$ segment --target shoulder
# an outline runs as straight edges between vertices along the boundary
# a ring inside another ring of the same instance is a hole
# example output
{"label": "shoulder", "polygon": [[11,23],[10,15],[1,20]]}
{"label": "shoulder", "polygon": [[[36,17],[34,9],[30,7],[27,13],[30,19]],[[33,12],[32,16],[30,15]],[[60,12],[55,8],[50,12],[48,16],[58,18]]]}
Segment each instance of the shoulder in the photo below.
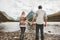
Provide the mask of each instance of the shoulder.
{"label": "shoulder", "polygon": [[41,10],[37,9],[39,10],[35,11],[35,13],[39,12]]}
{"label": "shoulder", "polygon": [[44,10],[42,10],[42,12],[47,12]]}
{"label": "shoulder", "polygon": [[46,11],[44,10],[41,11],[45,14],[46,14]]}

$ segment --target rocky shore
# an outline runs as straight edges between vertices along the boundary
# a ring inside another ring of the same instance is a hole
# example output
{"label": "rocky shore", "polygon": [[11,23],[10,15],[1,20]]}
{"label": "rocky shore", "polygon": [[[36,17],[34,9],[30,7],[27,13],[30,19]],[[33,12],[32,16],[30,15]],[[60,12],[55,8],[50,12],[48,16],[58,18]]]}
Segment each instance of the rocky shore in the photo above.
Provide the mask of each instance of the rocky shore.
{"label": "rocky shore", "polygon": [[[0,32],[0,40],[20,40],[20,31],[15,31],[17,32]],[[60,35],[50,34],[44,33],[44,39],[47,40],[60,40]],[[25,37],[24,40],[35,40],[35,33],[25,33]]]}
{"label": "rocky shore", "polygon": [[[19,29],[19,25],[18,24],[20,23],[16,22],[12,23],[13,22],[10,22],[6,23],[0,24],[0,35],[0,40],[20,40],[20,31],[19,32],[18,29],[21,30]],[[44,35],[44,40],[60,40],[60,21],[57,26],[56,24],[58,23],[54,22],[56,23],[52,22],[54,23],[47,23],[50,25],[46,25],[48,26],[43,28],[45,28],[44,32],[45,30]],[[24,40],[35,40],[35,29],[37,28],[28,26],[26,29],[26,31],[24,35]],[[1,30],[3,29],[4,28],[5,28],[2,32]],[[2,29],[1,27],[4,27]],[[40,36],[39,38],[41,39]],[[34,26],[35,26],[35,25],[34,24]],[[53,34],[52,35],[52,33],[53,33]]]}

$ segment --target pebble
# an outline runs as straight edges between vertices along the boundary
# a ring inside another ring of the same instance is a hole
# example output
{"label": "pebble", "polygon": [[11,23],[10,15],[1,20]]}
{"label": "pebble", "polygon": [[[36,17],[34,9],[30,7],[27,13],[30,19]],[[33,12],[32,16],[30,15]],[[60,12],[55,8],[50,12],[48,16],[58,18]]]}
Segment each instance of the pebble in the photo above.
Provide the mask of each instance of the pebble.
{"label": "pebble", "polygon": [[[20,31],[16,31],[18,32],[0,32],[0,40],[20,40]],[[45,33],[44,35],[44,39],[47,40],[60,40],[60,35],[56,35],[52,34],[54,35]],[[24,40],[35,40],[35,34],[33,33],[25,33],[24,36]],[[39,37],[39,39],[40,39],[40,38]]]}

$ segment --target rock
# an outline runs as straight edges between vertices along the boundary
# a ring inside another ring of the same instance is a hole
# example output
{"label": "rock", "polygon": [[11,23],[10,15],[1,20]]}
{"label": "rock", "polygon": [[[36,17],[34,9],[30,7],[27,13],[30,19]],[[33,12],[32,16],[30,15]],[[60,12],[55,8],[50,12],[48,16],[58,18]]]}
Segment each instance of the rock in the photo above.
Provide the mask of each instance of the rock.
{"label": "rock", "polygon": [[[17,32],[0,32],[0,40],[20,40],[20,31],[15,31]],[[44,39],[47,40],[60,40],[60,35],[50,34],[44,33]],[[24,40],[35,40],[35,34],[33,33],[27,33],[25,32],[24,36]],[[42,39],[40,37],[42,36],[40,36],[39,39]]]}

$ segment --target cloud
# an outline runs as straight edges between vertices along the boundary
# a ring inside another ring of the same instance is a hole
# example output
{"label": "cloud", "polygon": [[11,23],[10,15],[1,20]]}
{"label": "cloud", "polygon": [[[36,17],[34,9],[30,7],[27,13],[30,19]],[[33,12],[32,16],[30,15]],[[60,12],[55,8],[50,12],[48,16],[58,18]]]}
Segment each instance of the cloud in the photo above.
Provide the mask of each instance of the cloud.
{"label": "cloud", "polygon": [[35,12],[37,9],[38,5],[42,5],[43,6],[43,10],[45,10],[47,14],[51,14],[56,12],[59,11],[60,11],[60,0],[33,0],[35,1],[31,0],[0,0],[0,10],[5,11],[7,14],[15,19],[18,19],[16,18],[20,16],[22,11],[25,11],[27,15],[29,11],[32,10]]}

